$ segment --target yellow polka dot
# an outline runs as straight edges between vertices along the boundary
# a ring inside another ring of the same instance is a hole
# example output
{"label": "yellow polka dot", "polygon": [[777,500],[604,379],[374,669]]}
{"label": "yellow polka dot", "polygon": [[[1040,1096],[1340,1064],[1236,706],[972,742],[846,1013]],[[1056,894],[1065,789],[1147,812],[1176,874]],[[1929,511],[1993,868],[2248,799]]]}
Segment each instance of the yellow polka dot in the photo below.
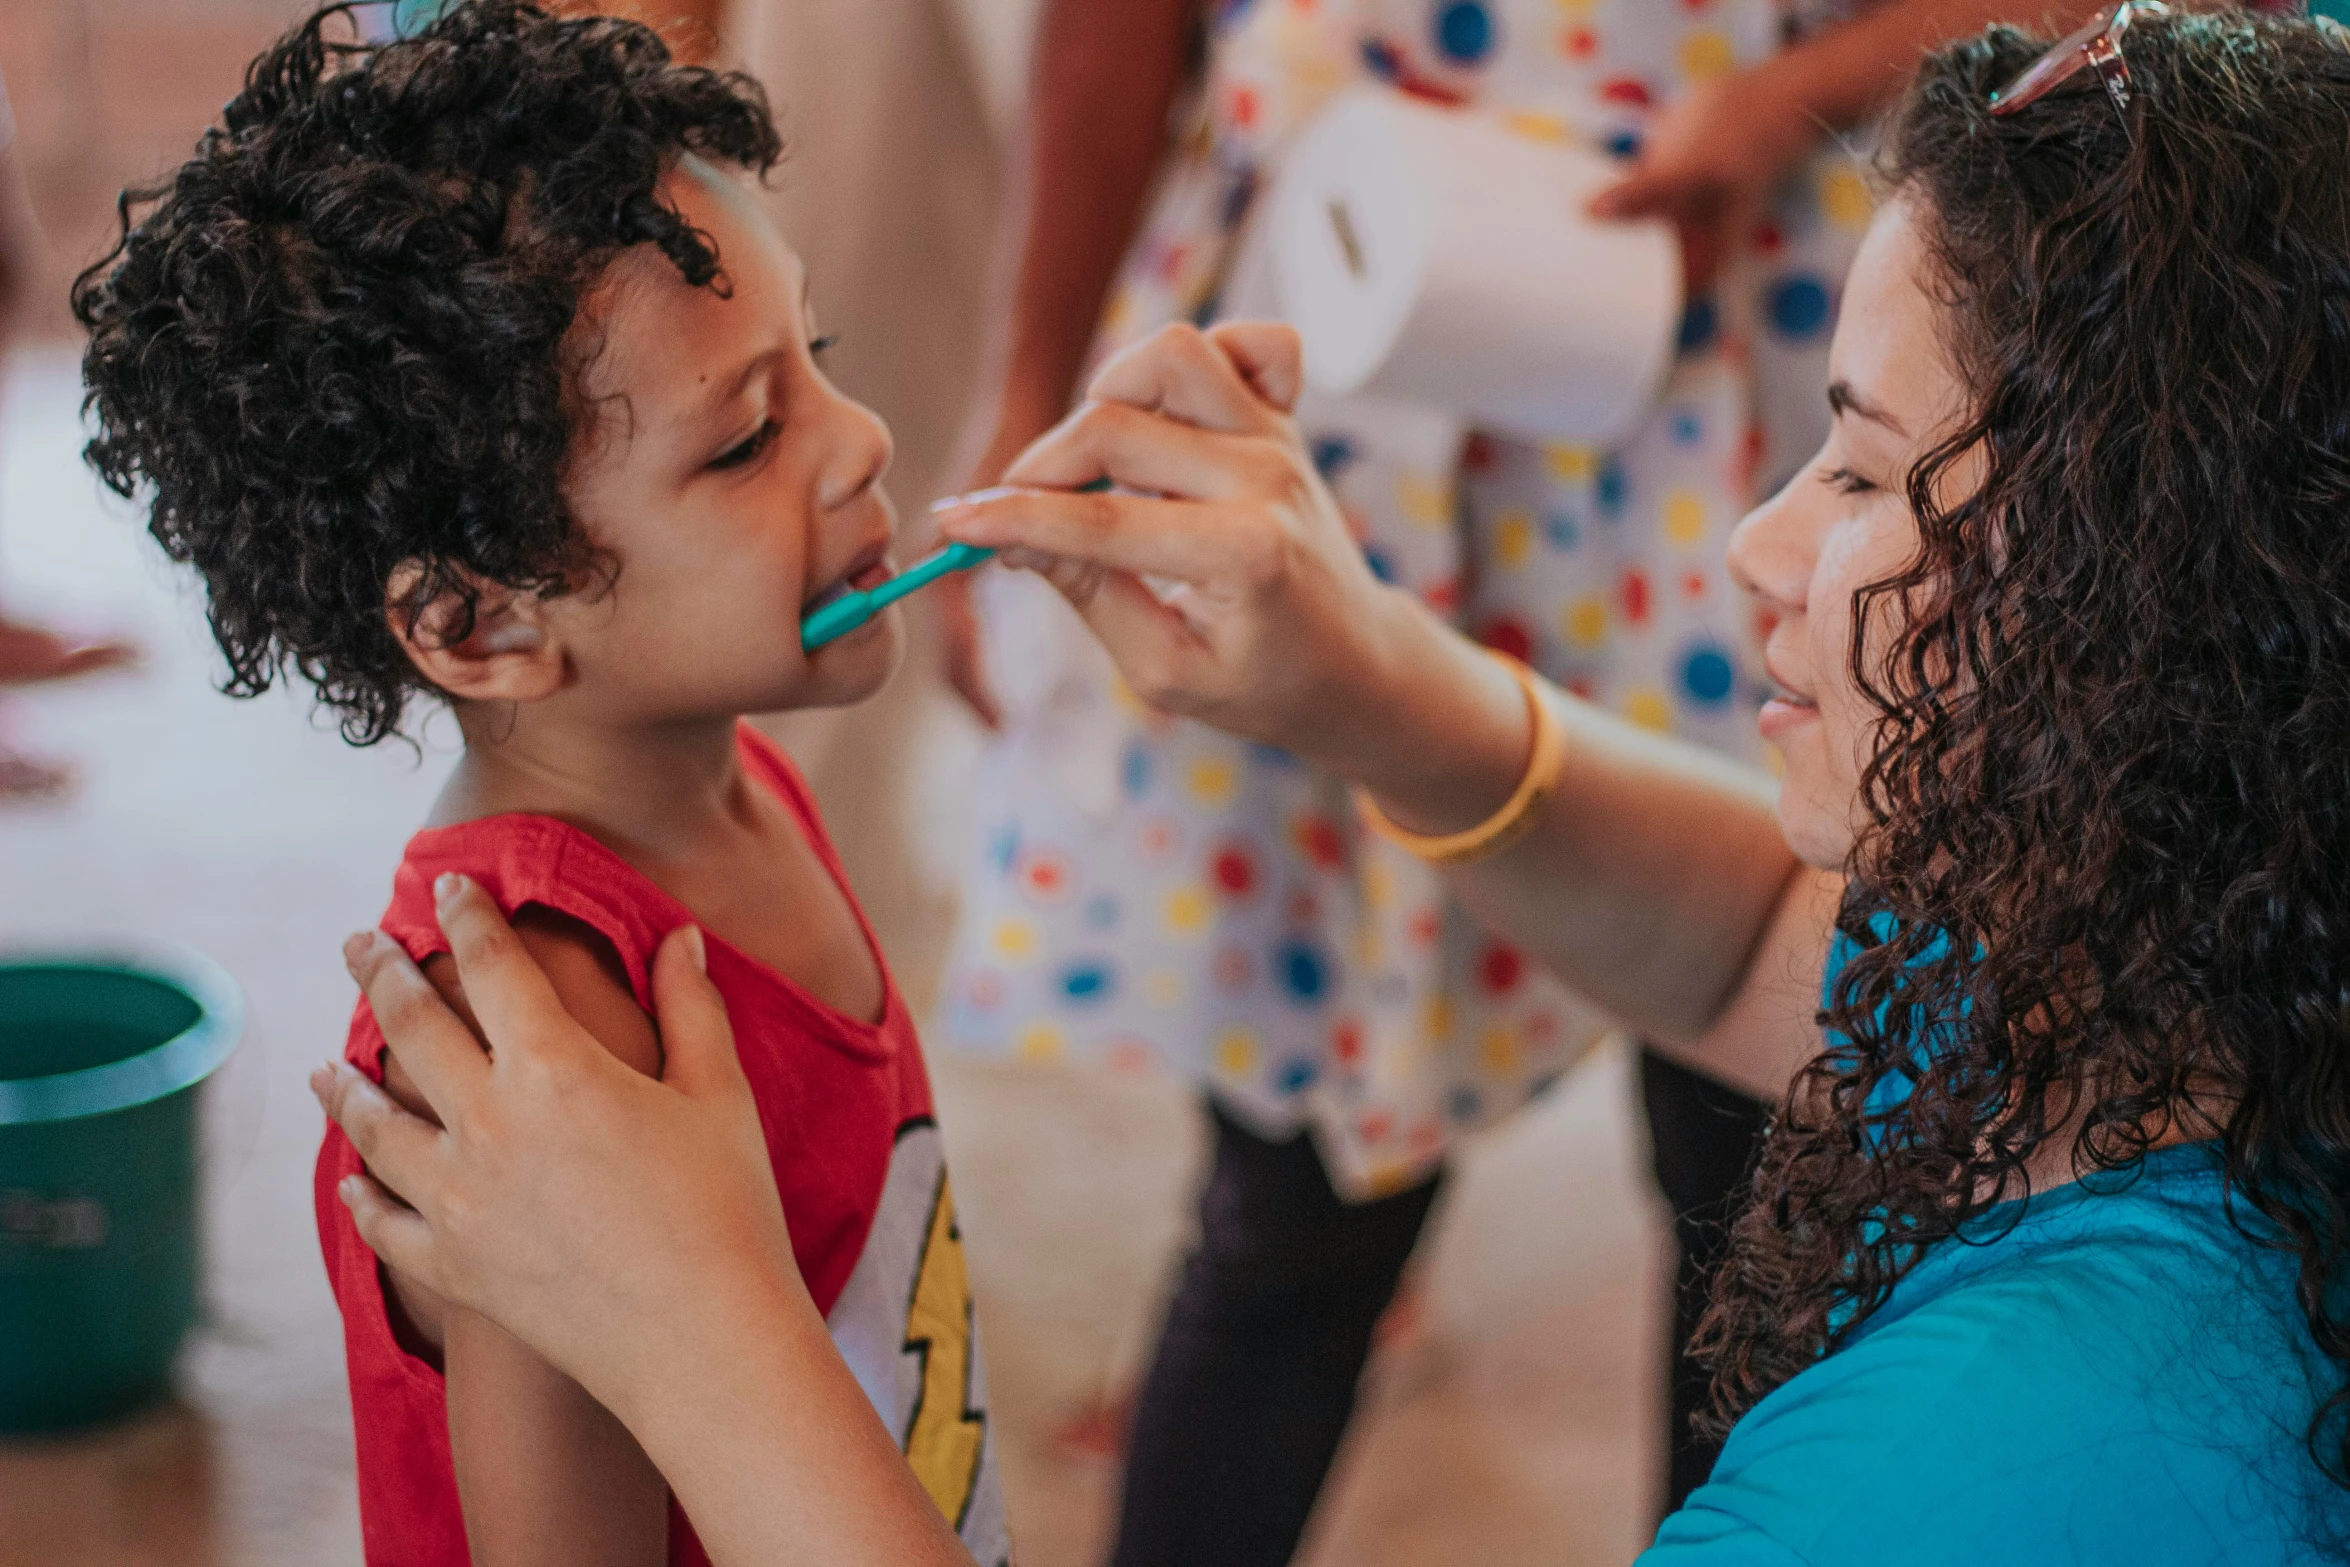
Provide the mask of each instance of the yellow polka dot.
{"label": "yellow polka dot", "polygon": [[1596,0],[1553,0],[1562,16],[1571,19],[1580,19],[1589,15],[1595,7]]}
{"label": "yellow polka dot", "polygon": [[1641,687],[1628,693],[1623,702],[1623,714],[1636,725],[1657,732],[1669,732],[1672,726],[1672,710],[1669,700],[1662,692],[1650,687]]}
{"label": "yellow polka dot", "polygon": [[1554,478],[1564,483],[1585,483],[1591,481],[1597,470],[1597,454],[1594,448],[1576,443],[1555,443],[1544,447],[1545,464]]}
{"label": "yellow polka dot", "polygon": [[1707,516],[1705,504],[1700,496],[1688,490],[1676,490],[1666,497],[1662,506],[1663,530],[1668,541],[1678,548],[1689,549],[1702,542],[1706,531]]}
{"label": "yellow polka dot", "polygon": [[1516,568],[1524,565],[1533,553],[1535,526],[1532,516],[1523,510],[1513,510],[1503,514],[1495,523],[1494,552],[1497,563],[1506,568]]}
{"label": "yellow polka dot", "polygon": [[1570,643],[1584,647],[1595,647],[1606,639],[1609,617],[1606,600],[1600,595],[1587,595],[1570,603],[1562,614],[1562,624],[1565,635]]}
{"label": "yellow polka dot", "polygon": [[1153,712],[1133,691],[1123,678],[1113,674],[1110,689],[1113,700],[1122,712],[1133,718],[1147,718]]}
{"label": "yellow polka dot", "polygon": [[1384,962],[1384,944],[1380,933],[1375,926],[1367,924],[1357,932],[1354,944],[1354,954],[1357,967],[1366,971],[1378,968]]}
{"label": "yellow polka dot", "polygon": [[1500,1078],[1514,1074],[1518,1063],[1518,1047],[1514,1031],[1505,1024],[1495,1024],[1484,1030],[1479,1041],[1479,1060],[1485,1071]]}
{"label": "yellow polka dot", "polygon": [[1099,333],[1106,340],[1115,341],[1128,335],[1135,326],[1139,316],[1139,307],[1132,294],[1121,291],[1104,312]]}
{"label": "yellow polka dot", "polygon": [[1407,473],[1398,478],[1396,485],[1397,505],[1406,520],[1416,526],[1427,529],[1449,528],[1455,519],[1454,494],[1450,484],[1427,476]]}
{"label": "yellow polka dot", "polygon": [[1768,745],[1763,748],[1762,759],[1766,771],[1774,778],[1783,778],[1786,767],[1784,756],[1777,747]]}
{"label": "yellow polka dot", "polygon": [[1022,1060],[1032,1062],[1050,1062],[1060,1060],[1066,1054],[1066,1041],[1062,1032],[1055,1024],[1040,1021],[1028,1025],[1018,1032],[1015,1042],[1016,1055]]}
{"label": "yellow polka dot", "polygon": [[1377,856],[1366,856],[1362,865],[1362,893],[1365,907],[1373,912],[1382,911],[1393,906],[1397,894],[1393,870]]}
{"label": "yellow polka dot", "polygon": [[1215,1048],[1215,1061],[1218,1072],[1231,1077],[1246,1076],[1254,1070],[1259,1054],[1257,1038],[1249,1029],[1235,1027],[1226,1030],[1218,1036]]}
{"label": "yellow polka dot", "polygon": [[1366,1195],[1373,1199],[1397,1194],[1414,1184],[1417,1173],[1413,1167],[1401,1161],[1385,1161],[1371,1166],[1364,1179]]}
{"label": "yellow polka dot", "polygon": [[1571,140],[1572,132],[1566,122],[1554,115],[1525,111],[1515,111],[1504,116],[1503,122],[1506,127],[1517,134],[1532,140],[1557,143]]}
{"label": "yellow polka dot", "polygon": [[1873,215],[1874,201],[1866,182],[1856,170],[1847,166],[1838,165],[1829,169],[1820,180],[1819,197],[1821,207],[1831,221],[1843,227],[1856,230],[1865,228]]}
{"label": "yellow polka dot", "polygon": [[1208,925],[1212,909],[1212,901],[1205,889],[1195,885],[1188,885],[1176,889],[1167,896],[1164,906],[1164,917],[1169,928],[1180,935],[1196,934]]}
{"label": "yellow polka dot", "polygon": [[1449,1039],[1455,1026],[1455,1010],[1449,998],[1440,995],[1430,998],[1424,1009],[1422,1021],[1424,1038],[1432,1045],[1440,1045]]}
{"label": "yellow polka dot", "polygon": [[1701,31],[1689,35],[1681,42],[1680,61],[1683,73],[1692,81],[1700,81],[1728,74],[1736,65],[1734,48],[1727,37],[1717,32]]}
{"label": "yellow polka dot", "polygon": [[1154,1007],[1167,1008],[1178,1005],[1182,998],[1183,988],[1180,976],[1171,970],[1159,969],[1145,973],[1142,982],[1142,993],[1147,1004]]}
{"label": "yellow polka dot", "polygon": [[1219,806],[1228,802],[1236,790],[1237,770],[1230,758],[1211,756],[1198,758],[1191,763],[1186,773],[1187,788],[1194,799],[1204,805]]}
{"label": "yellow polka dot", "polygon": [[992,945],[997,957],[1009,962],[1022,963],[1035,958],[1041,944],[1038,930],[1032,922],[1019,917],[1007,917],[998,921],[992,934]]}

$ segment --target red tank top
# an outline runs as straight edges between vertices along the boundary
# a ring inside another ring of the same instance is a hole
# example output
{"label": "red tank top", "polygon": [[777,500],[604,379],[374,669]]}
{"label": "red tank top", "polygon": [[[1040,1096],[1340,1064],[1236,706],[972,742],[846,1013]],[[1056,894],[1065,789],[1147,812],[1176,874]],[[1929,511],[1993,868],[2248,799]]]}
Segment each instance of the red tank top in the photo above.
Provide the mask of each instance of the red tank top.
{"label": "red tank top", "polygon": [[[963,1255],[914,1023],[884,966],[884,1012],[878,1025],[841,1014],[777,971],[709,935],[707,972],[725,1000],[764,1130],[799,1266],[840,1350],[929,1491],[983,1567],[1009,1561],[1000,1481]],[[397,1344],[386,1313],[384,1277],[334,1190],[362,1164],[348,1139],[331,1123],[316,1166],[315,1197],[325,1263],[344,1320],[366,1561],[373,1567],[471,1567],[448,1438],[443,1376]],[[650,1012],[649,966],[662,936],[693,917],[687,909],[586,832],[548,817],[508,814],[419,833],[408,844],[381,927],[418,959],[449,950],[436,922],[429,888],[444,871],[471,875],[508,914],[533,903],[587,923],[613,944],[638,1004]],[[848,886],[803,782],[781,751],[745,725],[738,740],[748,773],[785,802],[846,897]],[[363,998],[348,1033],[346,1058],[380,1082],[386,1043]],[[706,1567],[708,1559],[673,1500],[670,1557],[673,1567]]]}

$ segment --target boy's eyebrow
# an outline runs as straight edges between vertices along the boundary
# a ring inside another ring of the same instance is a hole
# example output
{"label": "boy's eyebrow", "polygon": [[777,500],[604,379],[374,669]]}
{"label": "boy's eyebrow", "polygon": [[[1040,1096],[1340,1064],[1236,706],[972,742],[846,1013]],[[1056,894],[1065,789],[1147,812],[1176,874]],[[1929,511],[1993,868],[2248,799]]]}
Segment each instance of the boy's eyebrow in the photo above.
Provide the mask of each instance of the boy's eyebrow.
{"label": "boy's eyebrow", "polygon": [[1831,383],[1827,391],[1827,401],[1834,414],[1848,413],[1877,424],[1898,435],[1907,436],[1906,430],[1890,413],[1862,399],[1846,381],[1838,380]]}

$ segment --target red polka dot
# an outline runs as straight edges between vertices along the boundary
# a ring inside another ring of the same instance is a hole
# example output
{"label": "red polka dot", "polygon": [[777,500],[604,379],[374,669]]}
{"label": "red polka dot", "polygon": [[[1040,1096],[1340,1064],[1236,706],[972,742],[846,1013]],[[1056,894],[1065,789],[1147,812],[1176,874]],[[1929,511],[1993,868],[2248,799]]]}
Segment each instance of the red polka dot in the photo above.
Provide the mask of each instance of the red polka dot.
{"label": "red polka dot", "polygon": [[1462,467],[1468,471],[1481,472],[1490,470],[1498,457],[1498,449],[1495,442],[1488,436],[1481,433],[1472,433],[1464,445],[1461,460]]}
{"label": "red polka dot", "polygon": [[1226,947],[1216,954],[1213,965],[1214,976],[1218,984],[1225,989],[1235,991],[1248,989],[1254,977],[1254,965],[1246,950],[1236,947]]}
{"label": "red polka dot", "polygon": [[1391,1115],[1383,1111],[1371,1111],[1363,1115],[1358,1124],[1358,1131],[1364,1143],[1377,1143],[1385,1140],[1393,1131],[1393,1120]]}
{"label": "red polka dot", "polygon": [[1042,900],[1055,900],[1067,892],[1071,881],[1071,871],[1065,859],[1057,853],[1040,851],[1025,856],[1020,865],[1019,876],[1023,885],[1030,894]]}
{"label": "red polka dot", "polygon": [[1775,255],[1783,248],[1784,239],[1776,223],[1766,220],[1757,224],[1753,236],[1754,247],[1765,256]]}
{"label": "red polka dot", "polygon": [[1190,246],[1179,242],[1170,245],[1161,253],[1156,270],[1162,282],[1171,284],[1179,280],[1190,258]]}
{"label": "red polka dot", "polygon": [[1560,1019],[1556,1013],[1545,1009],[1534,1011],[1527,1016],[1523,1026],[1524,1037],[1529,1045],[1538,1048],[1544,1047],[1555,1041],[1560,1031]]}
{"label": "red polka dot", "polygon": [[1446,578],[1432,584],[1422,590],[1420,596],[1429,607],[1439,612],[1448,612],[1457,607],[1459,596],[1459,583],[1457,578]]}
{"label": "red polka dot", "polygon": [[1234,127],[1245,130],[1254,127],[1259,117],[1260,102],[1256,89],[1247,85],[1237,85],[1230,91],[1227,101],[1227,118]]}
{"label": "red polka dot", "polygon": [[1580,699],[1588,701],[1595,699],[1596,685],[1589,675],[1575,675],[1566,680],[1565,687],[1570,693]]}
{"label": "red polka dot", "polygon": [[1318,814],[1311,814],[1300,818],[1296,828],[1296,840],[1299,850],[1310,863],[1325,869],[1336,869],[1344,866],[1346,854],[1345,840],[1337,824],[1328,817]]}
{"label": "red polka dot", "polygon": [[1637,78],[1621,77],[1609,80],[1600,86],[1600,94],[1604,101],[1640,108],[1651,107],[1653,96],[1648,86]]}
{"label": "red polka dot", "polygon": [[1754,635],[1757,643],[1766,642],[1779,622],[1776,613],[1767,607],[1758,606],[1754,612]]}
{"label": "red polka dot", "polygon": [[1524,965],[1520,954],[1507,944],[1497,942],[1488,946],[1480,959],[1479,974],[1481,983],[1490,993],[1503,994],[1515,988],[1523,977]]}
{"label": "red polka dot", "polygon": [[1343,1020],[1334,1028],[1331,1040],[1331,1049],[1334,1056],[1340,1063],[1353,1064],[1361,1059],[1363,1051],[1363,1037],[1360,1023],[1351,1018]]}
{"label": "red polka dot", "polygon": [[1487,623],[1478,634],[1478,639],[1487,647],[1523,662],[1528,661],[1533,654],[1533,641],[1531,631],[1522,622],[1510,617],[1504,617]]}
{"label": "red polka dot", "polygon": [[1568,58],[1576,60],[1588,60],[1596,54],[1598,47],[1598,39],[1596,33],[1588,27],[1577,26],[1566,29],[1561,36],[1560,47]]}
{"label": "red polka dot", "polygon": [[1173,821],[1165,818],[1157,818],[1144,823],[1138,833],[1139,846],[1145,857],[1154,860],[1163,859],[1173,854],[1180,847],[1180,831]]}
{"label": "red polka dot", "polygon": [[1319,924],[1320,912],[1320,901],[1311,890],[1301,889],[1292,894],[1288,902],[1287,913],[1289,922],[1294,926],[1307,927]]}
{"label": "red polka dot", "polygon": [[1245,849],[1235,845],[1223,848],[1212,859],[1211,870],[1216,886],[1228,896],[1236,900],[1244,900],[1254,895],[1260,877],[1255,860]]}
{"label": "red polka dot", "polygon": [[1685,598],[1691,601],[1703,600],[1706,592],[1708,582],[1703,573],[1693,570],[1685,573],[1682,580],[1682,591]]}
{"label": "red polka dot", "polygon": [[1415,1154],[1424,1155],[1433,1151],[1441,1145],[1443,1137],[1441,1124],[1431,1118],[1415,1123],[1408,1134],[1408,1145]]}
{"label": "red polka dot", "polygon": [[1409,922],[1408,931],[1411,940],[1419,946],[1433,946],[1440,936],[1441,922],[1438,913],[1432,909],[1423,909],[1415,914]]}
{"label": "red polka dot", "polygon": [[1158,1059],[1156,1050],[1145,1041],[1133,1039],[1121,1039],[1112,1044],[1108,1053],[1108,1063],[1113,1070],[1126,1073],[1148,1073],[1156,1067]]}
{"label": "red polka dot", "polygon": [[1628,623],[1635,626],[1644,625],[1648,620],[1652,605],[1651,586],[1644,572],[1635,568],[1625,572],[1619,584],[1619,597],[1622,614]]}

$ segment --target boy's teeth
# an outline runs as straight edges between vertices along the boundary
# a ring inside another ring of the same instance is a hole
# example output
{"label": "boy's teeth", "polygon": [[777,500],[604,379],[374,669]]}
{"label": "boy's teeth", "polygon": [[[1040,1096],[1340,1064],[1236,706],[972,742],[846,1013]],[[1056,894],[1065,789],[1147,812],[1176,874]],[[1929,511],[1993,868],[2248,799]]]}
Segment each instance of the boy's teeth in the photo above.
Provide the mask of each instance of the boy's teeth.
{"label": "boy's teeth", "polygon": [[823,608],[847,595],[851,590],[848,580],[844,578],[835,582],[806,605],[806,612],[812,613]]}

